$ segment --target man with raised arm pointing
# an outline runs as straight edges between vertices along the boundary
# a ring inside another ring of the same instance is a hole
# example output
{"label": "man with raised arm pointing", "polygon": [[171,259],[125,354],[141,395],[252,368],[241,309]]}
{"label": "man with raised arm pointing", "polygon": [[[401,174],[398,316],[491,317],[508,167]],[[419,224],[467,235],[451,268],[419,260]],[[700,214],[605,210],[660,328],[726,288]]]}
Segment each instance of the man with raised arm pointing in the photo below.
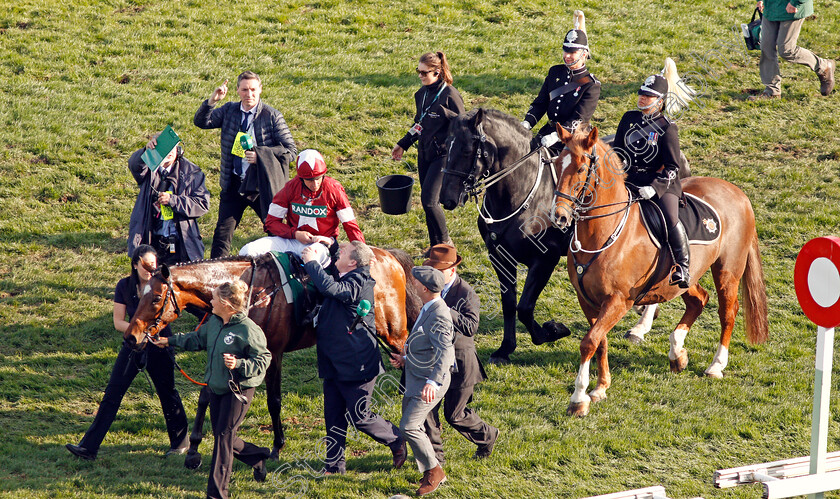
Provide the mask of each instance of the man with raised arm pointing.
{"label": "man with raised arm pointing", "polygon": [[[218,222],[215,229],[211,251],[211,258],[229,255],[233,233],[240,222],[246,208],[250,206],[264,223],[273,195],[282,188],[288,178],[289,164],[298,155],[295,143],[281,113],[261,100],[262,85],[260,77],[252,71],[245,71],[238,76],[236,90],[241,102],[228,102],[216,110],[215,106],[227,95],[227,80],[212,92],[209,98],[202,102],[194,118],[194,124],[201,129],[221,128],[221,161],[220,178],[221,190]],[[249,136],[254,141],[251,150],[243,148],[240,142],[243,135]]]}

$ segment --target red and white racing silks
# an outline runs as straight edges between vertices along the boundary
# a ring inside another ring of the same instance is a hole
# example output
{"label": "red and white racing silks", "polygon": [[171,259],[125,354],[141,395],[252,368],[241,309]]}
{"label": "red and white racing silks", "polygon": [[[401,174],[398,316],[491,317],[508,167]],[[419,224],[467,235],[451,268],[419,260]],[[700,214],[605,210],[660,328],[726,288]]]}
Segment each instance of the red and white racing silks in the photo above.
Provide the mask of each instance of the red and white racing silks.
{"label": "red and white racing silks", "polygon": [[364,242],[364,237],[358,225],[352,208],[343,186],[335,179],[325,176],[318,192],[313,194],[304,184],[300,177],[293,178],[274,197],[264,224],[264,230],[271,235],[293,239],[295,231],[301,230],[317,235],[336,238],[339,232],[338,225],[342,224],[349,240],[356,240]]}

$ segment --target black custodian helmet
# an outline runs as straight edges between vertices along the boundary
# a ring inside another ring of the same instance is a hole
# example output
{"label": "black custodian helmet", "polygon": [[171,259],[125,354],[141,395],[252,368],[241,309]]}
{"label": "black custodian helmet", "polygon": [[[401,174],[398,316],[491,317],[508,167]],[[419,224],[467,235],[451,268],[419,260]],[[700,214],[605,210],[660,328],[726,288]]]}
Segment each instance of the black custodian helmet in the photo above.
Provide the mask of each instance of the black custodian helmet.
{"label": "black custodian helmet", "polygon": [[668,93],[668,82],[664,76],[658,74],[649,76],[643,83],[638,91],[638,95],[643,95],[661,98]]}
{"label": "black custodian helmet", "polygon": [[578,50],[585,50],[589,53],[589,47],[586,33],[580,29],[573,29],[568,31],[564,39],[563,48],[565,52],[572,52]]}

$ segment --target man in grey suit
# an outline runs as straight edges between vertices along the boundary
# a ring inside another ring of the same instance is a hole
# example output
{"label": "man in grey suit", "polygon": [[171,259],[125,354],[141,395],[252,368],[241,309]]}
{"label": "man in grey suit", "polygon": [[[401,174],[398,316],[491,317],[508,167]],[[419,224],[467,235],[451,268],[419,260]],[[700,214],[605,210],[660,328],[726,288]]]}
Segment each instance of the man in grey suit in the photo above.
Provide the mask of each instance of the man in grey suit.
{"label": "man in grey suit", "polygon": [[454,364],[455,358],[453,343],[454,334],[450,311],[440,296],[445,284],[444,276],[440,271],[428,266],[421,266],[412,268],[413,284],[424,304],[419,316],[406,342],[403,356],[392,354],[391,364],[397,367],[405,367],[405,390],[400,428],[404,438],[410,445],[419,468],[423,473],[417,494],[424,495],[436,490],[446,477],[424,428],[424,423],[428,414],[441,400],[448,389],[451,381],[450,370]]}

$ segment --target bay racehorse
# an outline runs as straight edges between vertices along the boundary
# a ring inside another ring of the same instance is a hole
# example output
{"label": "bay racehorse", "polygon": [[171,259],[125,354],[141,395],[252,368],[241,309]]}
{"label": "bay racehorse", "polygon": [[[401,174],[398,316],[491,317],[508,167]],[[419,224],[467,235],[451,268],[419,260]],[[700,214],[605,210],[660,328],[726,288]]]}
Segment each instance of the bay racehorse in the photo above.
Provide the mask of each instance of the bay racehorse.
{"label": "bay racehorse", "polygon": [[[569,227],[559,228],[552,225],[553,195],[556,183],[544,147],[530,151],[531,133],[523,128],[515,118],[499,111],[479,108],[463,115],[450,115],[449,148],[440,197],[444,209],[451,210],[464,204],[469,198],[484,195],[479,211],[478,228],[489,253],[489,258],[499,280],[504,326],[502,345],[489,357],[491,362],[507,363],[516,346],[516,322],[517,316],[530,333],[533,342],[538,345],[570,335],[569,329],[561,323],[550,320],[540,325],[533,319],[536,301],[548,282],[561,257],[566,255],[571,234]],[[518,263],[528,268],[520,300],[516,301]],[[655,306],[634,329],[639,338],[649,330]]]}
{"label": "bay racehorse", "polygon": [[[315,345],[316,337],[314,327],[299,327],[294,318],[294,304],[288,300],[282,283],[287,280],[285,276],[281,276],[271,256],[265,255],[255,260],[249,257],[229,257],[181,264],[171,267],[163,266],[155,271],[125,334],[125,339],[136,349],[143,349],[151,338],[169,323],[173,322],[186,307],[208,312],[212,309],[210,302],[213,290],[224,282],[239,279],[249,284],[249,317],[263,329],[272,358],[265,377],[267,402],[274,432],[272,458],[276,458],[286,442],[280,416],[282,396],[281,389],[281,365],[283,354]],[[374,305],[376,332],[394,352],[401,349],[422,305],[408,278],[413,263],[408,255],[398,250],[386,250],[372,247],[375,257],[371,264],[371,274],[376,281]],[[192,468],[200,465],[200,457],[197,453],[206,406],[200,400],[198,413],[191,437],[190,460],[184,464]]]}
{"label": "bay racehorse", "polygon": [[[581,416],[588,414],[590,402],[604,399],[611,382],[608,361],[608,333],[634,304],[645,305],[665,302],[681,295],[686,307],[685,312],[670,337],[669,359],[672,372],[680,372],[687,366],[688,358],[684,343],[687,334],[709,299],[709,294],[699,284],[699,279],[711,268],[718,297],[721,332],[719,347],[706,374],[711,377],[721,378],[728,361],[729,345],[739,305],[739,280],[742,286],[746,336],[751,343],[761,343],[769,336],[765,287],[753,209],[747,196],[733,184],[717,178],[693,177],[682,181],[683,191],[699,198],[713,207],[720,216],[719,236],[709,244],[692,244],[690,263],[691,285],[686,291],[668,283],[668,272],[655,272],[659,258],[672,258],[667,252],[663,255],[653,243],[642,223],[638,199],[626,188],[624,164],[618,154],[598,138],[597,127],[587,134],[572,135],[558,127],[558,134],[566,147],[553,163],[559,178],[552,221],[560,228],[568,228],[575,224],[567,262],[568,273],[577,293],[579,303],[591,326],[580,343],[581,361],[567,414]],[[590,360],[597,354],[598,375],[596,387],[587,395]],[[658,268],[670,269],[670,261]]]}

